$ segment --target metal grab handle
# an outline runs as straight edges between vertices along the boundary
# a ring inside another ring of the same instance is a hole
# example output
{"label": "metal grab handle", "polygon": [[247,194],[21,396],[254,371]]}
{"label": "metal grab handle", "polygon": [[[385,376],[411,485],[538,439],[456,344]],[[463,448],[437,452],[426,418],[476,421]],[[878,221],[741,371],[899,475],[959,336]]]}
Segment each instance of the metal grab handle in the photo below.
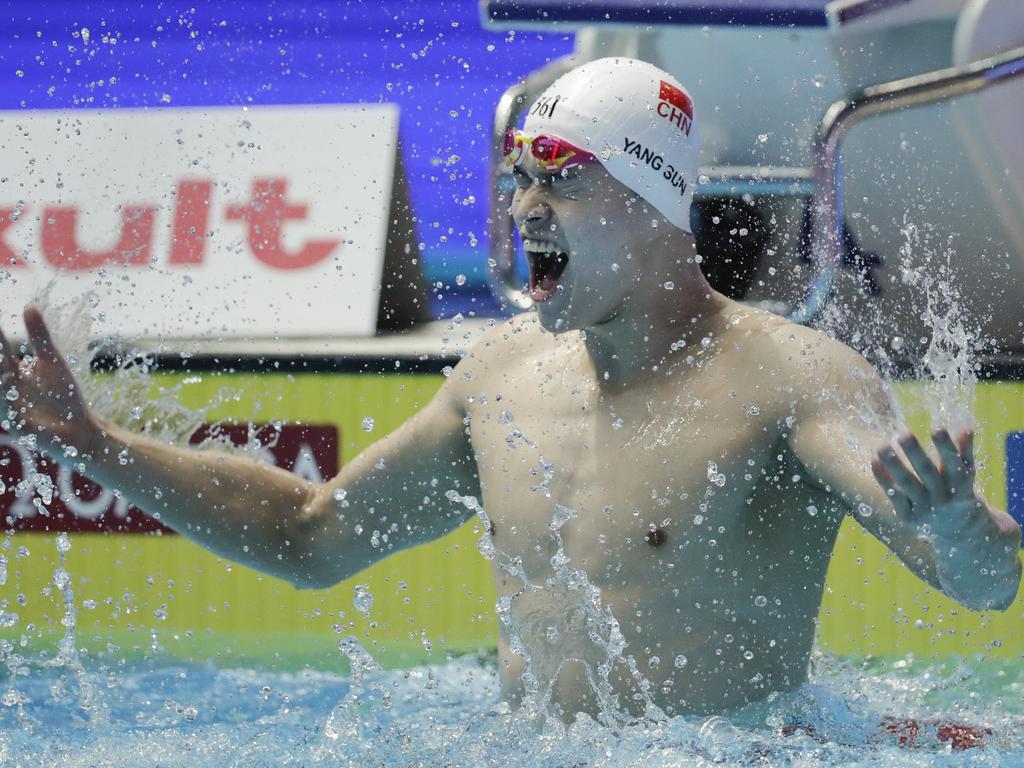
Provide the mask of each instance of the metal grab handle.
{"label": "metal grab handle", "polygon": [[811,258],[815,266],[809,292],[802,305],[789,314],[789,320],[806,324],[815,318],[829,298],[836,274],[842,264],[841,235],[843,219],[842,174],[840,148],[842,137],[851,126],[867,118],[901,109],[921,106],[980,91],[992,85],[1024,74],[1024,46],[958,67],[948,68],[864,88],[834,103],[827,109],[818,129],[815,141],[812,174],[813,191],[811,198]]}
{"label": "metal grab handle", "polygon": [[532,96],[538,95],[559,77],[574,67],[573,57],[567,56],[553,62],[524,81],[507,89],[500,99],[496,110],[492,141],[490,200],[490,216],[488,222],[488,271],[491,290],[500,301],[518,309],[528,309],[533,304],[515,276],[515,228],[509,212],[514,185],[509,173],[505,170],[503,148],[506,131],[514,128]]}

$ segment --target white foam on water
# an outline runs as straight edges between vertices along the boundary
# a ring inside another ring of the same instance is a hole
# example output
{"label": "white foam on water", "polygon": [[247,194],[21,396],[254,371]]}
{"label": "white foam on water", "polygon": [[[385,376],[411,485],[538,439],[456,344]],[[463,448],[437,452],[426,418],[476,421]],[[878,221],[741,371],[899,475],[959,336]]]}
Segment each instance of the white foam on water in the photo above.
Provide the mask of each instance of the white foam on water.
{"label": "white foam on water", "polygon": [[[0,755],[18,756],[15,764],[27,768],[81,768],[98,765],[146,768],[209,765],[256,766],[425,766],[534,768],[538,766],[604,768],[700,766],[984,766],[1015,765],[1024,759],[1024,706],[1018,693],[1022,680],[1020,665],[989,661],[982,667],[868,669],[833,663],[807,687],[766,705],[759,722],[697,717],[602,725],[582,715],[566,728],[525,729],[523,716],[500,701],[494,662],[467,655],[443,665],[384,671],[369,663],[352,679],[326,672],[274,673],[249,669],[218,669],[210,665],[150,664],[118,670],[108,696],[110,723],[100,727],[76,717],[73,702],[48,696],[54,670],[16,680],[27,700],[24,722],[18,722],[14,707],[0,707]],[[923,718],[938,716],[987,725],[994,731],[987,749],[952,754],[943,745],[926,743],[916,750],[900,749],[869,725],[893,714]],[[801,731],[782,736],[780,726],[798,721],[829,738],[814,738]],[[364,661],[363,652],[350,644],[347,650]],[[962,701],[976,702],[969,711],[958,711]]]}

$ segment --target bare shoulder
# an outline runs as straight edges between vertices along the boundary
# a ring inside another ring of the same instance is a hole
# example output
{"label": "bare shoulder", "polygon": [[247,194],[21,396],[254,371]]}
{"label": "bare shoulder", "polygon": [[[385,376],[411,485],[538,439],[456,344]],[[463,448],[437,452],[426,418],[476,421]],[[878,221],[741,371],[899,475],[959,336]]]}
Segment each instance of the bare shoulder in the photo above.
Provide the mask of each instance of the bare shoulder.
{"label": "bare shoulder", "polygon": [[882,386],[877,371],[862,355],[848,345],[824,332],[794,323],[781,316],[752,307],[737,304],[729,309],[727,338],[733,342],[728,345],[730,352],[741,352],[743,368],[754,374],[753,381],[768,382],[773,391],[802,398],[812,396],[816,400],[833,395],[857,391],[864,395],[864,389],[877,390]]}
{"label": "bare shoulder", "polygon": [[796,324],[780,317],[765,326],[765,342],[761,353],[769,357],[769,364],[804,402],[821,404],[830,400],[837,404],[855,405],[860,410],[865,406],[875,414],[890,413],[891,397],[877,370],[864,356],[843,342],[822,331]]}
{"label": "bare shoulder", "polygon": [[769,347],[770,351],[778,357],[780,363],[786,364],[794,371],[821,383],[852,378],[858,380],[877,379],[878,375],[874,367],[860,353],[841,341],[822,331],[796,324],[780,318],[781,322],[773,327],[770,332],[772,343]]}
{"label": "bare shoulder", "polygon": [[516,368],[551,342],[551,335],[542,330],[535,313],[527,312],[502,320],[497,320],[482,332],[454,369],[460,379],[471,380]]}

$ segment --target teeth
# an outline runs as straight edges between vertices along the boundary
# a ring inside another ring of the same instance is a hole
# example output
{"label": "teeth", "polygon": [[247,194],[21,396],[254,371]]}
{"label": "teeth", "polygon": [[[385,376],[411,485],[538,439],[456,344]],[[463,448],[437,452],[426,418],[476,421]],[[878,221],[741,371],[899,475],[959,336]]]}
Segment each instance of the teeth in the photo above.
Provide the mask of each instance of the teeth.
{"label": "teeth", "polygon": [[523,241],[524,250],[535,252],[544,253],[554,252],[551,244],[543,241],[526,238]]}

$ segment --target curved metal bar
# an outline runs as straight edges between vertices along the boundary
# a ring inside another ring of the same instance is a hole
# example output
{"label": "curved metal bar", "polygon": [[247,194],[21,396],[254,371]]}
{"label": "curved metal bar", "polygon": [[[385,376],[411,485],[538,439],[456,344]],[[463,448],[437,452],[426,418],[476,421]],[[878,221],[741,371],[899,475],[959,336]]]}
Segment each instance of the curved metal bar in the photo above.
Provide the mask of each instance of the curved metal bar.
{"label": "curved metal bar", "polygon": [[508,88],[499,101],[496,111],[492,139],[490,202],[490,215],[488,225],[488,265],[491,290],[499,300],[515,309],[523,310],[532,307],[532,302],[517,277],[515,267],[515,228],[509,213],[514,184],[504,165],[503,146],[506,131],[516,126],[520,117],[531,101],[559,77],[578,63],[568,56],[557,60],[520,83]]}
{"label": "curved metal bar", "polygon": [[953,67],[864,88],[833,104],[825,113],[816,136],[812,171],[813,191],[811,198],[811,255],[815,268],[810,290],[802,305],[789,314],[789,320],[806,324],[815,318],[829,299],[836,276],[842,262],[840,235],[843,219],[842,176],[840,147],[843,135],[853,125],[867,118],[901,109],[917,107],[980,91],[999,82],[1024,74],[1024,47],[1018,47],[997,55],[958,67]]}

